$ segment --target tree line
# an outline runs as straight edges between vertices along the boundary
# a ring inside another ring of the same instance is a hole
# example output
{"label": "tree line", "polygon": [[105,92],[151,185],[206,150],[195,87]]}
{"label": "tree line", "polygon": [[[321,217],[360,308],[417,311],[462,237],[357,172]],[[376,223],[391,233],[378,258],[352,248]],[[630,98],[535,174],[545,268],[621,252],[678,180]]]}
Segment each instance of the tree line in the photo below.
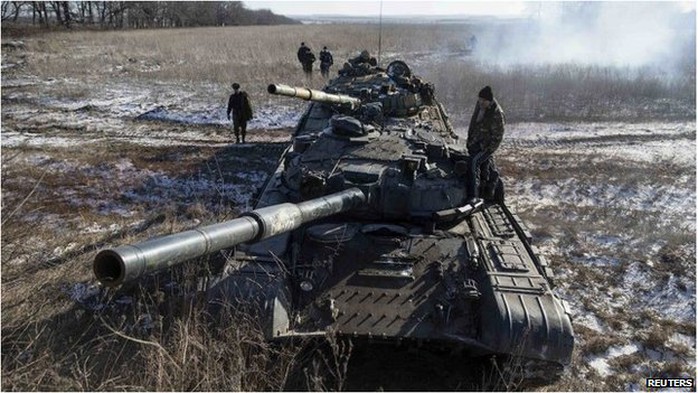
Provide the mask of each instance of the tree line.
{"label": "tree line", "polygon": [[2,21],[10,21],[18,23],[29,23],[46,27],[53,26],[63,26],[69,29],[77,27],[96,27],[108,29],[183,27],[238,25],[263,25],[300,23],[297,21],[274,13],[269,10],[249,10],[240,2],[231,2],[217,1],[213,2],[187,1],[144,1],[140,2],[122,1],[1,1]]}

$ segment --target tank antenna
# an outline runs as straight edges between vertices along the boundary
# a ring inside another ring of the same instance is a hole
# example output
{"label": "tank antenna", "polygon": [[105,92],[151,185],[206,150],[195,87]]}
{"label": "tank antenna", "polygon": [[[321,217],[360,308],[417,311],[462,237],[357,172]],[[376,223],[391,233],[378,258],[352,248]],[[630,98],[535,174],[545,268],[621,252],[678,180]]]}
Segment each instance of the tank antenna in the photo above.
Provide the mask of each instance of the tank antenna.
{"label": "tank antenna", "polygon": [[379,23],[379,31],[378,50],[378,63],[380,66],[381,48],[382,28],[382,9],[383,1],[381,0],[380,3]]}

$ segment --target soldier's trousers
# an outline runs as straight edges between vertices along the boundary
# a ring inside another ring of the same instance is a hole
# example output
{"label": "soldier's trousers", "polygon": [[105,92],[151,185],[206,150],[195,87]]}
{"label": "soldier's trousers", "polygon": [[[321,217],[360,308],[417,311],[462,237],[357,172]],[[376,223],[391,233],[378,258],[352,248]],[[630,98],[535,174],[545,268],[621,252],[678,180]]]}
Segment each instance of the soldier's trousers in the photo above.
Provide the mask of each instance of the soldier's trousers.
{"label": "soldier's trousers", "polygon": [[312,63],[303,63],[302,66],[303,66],[303,70],[306,74],[307,76],[311,76],[312,74]]}
{"label": "soldier's trousers", "polygon": [[329,76],[329,71],[330,65],[326,65],[322,64],[320,65],[321,75],[326,78]]}
{"label": "soldier's trousers", "polygon": [[476,152],[470,156],[470,160],[468,184],[468,198],[474,198],[493,199],[495,189],[499,176],[499,172],[495,164],[492,154],[485,152]]}
{"label": "soldier's trousers", "polygon": [[241,135],[243,143],[245,141],[247,121],[243,121],[233,117],[233,129],[236,139],[237,142],[239,142],[240,138]]}

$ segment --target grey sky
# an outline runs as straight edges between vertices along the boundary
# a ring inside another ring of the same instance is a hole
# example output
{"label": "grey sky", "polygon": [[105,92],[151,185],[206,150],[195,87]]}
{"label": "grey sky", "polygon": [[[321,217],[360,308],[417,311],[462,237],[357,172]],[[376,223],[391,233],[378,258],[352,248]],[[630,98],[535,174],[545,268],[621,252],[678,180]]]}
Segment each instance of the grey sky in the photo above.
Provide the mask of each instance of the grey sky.
{"label": "grey sky", "polygon": [[[526,5],[524,1],[427,1],[384,0],[382,6],[383,15],[451,15],[456,14],[514,16],[523,15]],[[245,5],[251,9],[269,9],[278,14],[291,16],[296,15],[309,15],[313,14],[359,16],[378,16],[382,2],[378,0],[336,1],[244,1]]]}

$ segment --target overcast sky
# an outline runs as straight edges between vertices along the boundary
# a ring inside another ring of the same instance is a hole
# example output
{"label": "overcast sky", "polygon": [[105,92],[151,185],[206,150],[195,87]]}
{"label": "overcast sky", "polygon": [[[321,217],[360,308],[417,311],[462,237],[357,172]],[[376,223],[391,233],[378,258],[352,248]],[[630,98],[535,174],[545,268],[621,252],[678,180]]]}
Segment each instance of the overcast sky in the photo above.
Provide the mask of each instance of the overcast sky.
{"label": "overcast sky", "polygon": [[[526,2],[522,1],[426,1],[384,0],[382,6],[383,15],[449,15],[456,14],[479,15],[518,16],[524,13]],[[244,1],[245,5],[251,9],[269,9],[275,13],[290,16],[320,14],[325,15],[378,16],[382,3],[378,0],[338,1],[308,1],[278,0],[276,1]]]}

